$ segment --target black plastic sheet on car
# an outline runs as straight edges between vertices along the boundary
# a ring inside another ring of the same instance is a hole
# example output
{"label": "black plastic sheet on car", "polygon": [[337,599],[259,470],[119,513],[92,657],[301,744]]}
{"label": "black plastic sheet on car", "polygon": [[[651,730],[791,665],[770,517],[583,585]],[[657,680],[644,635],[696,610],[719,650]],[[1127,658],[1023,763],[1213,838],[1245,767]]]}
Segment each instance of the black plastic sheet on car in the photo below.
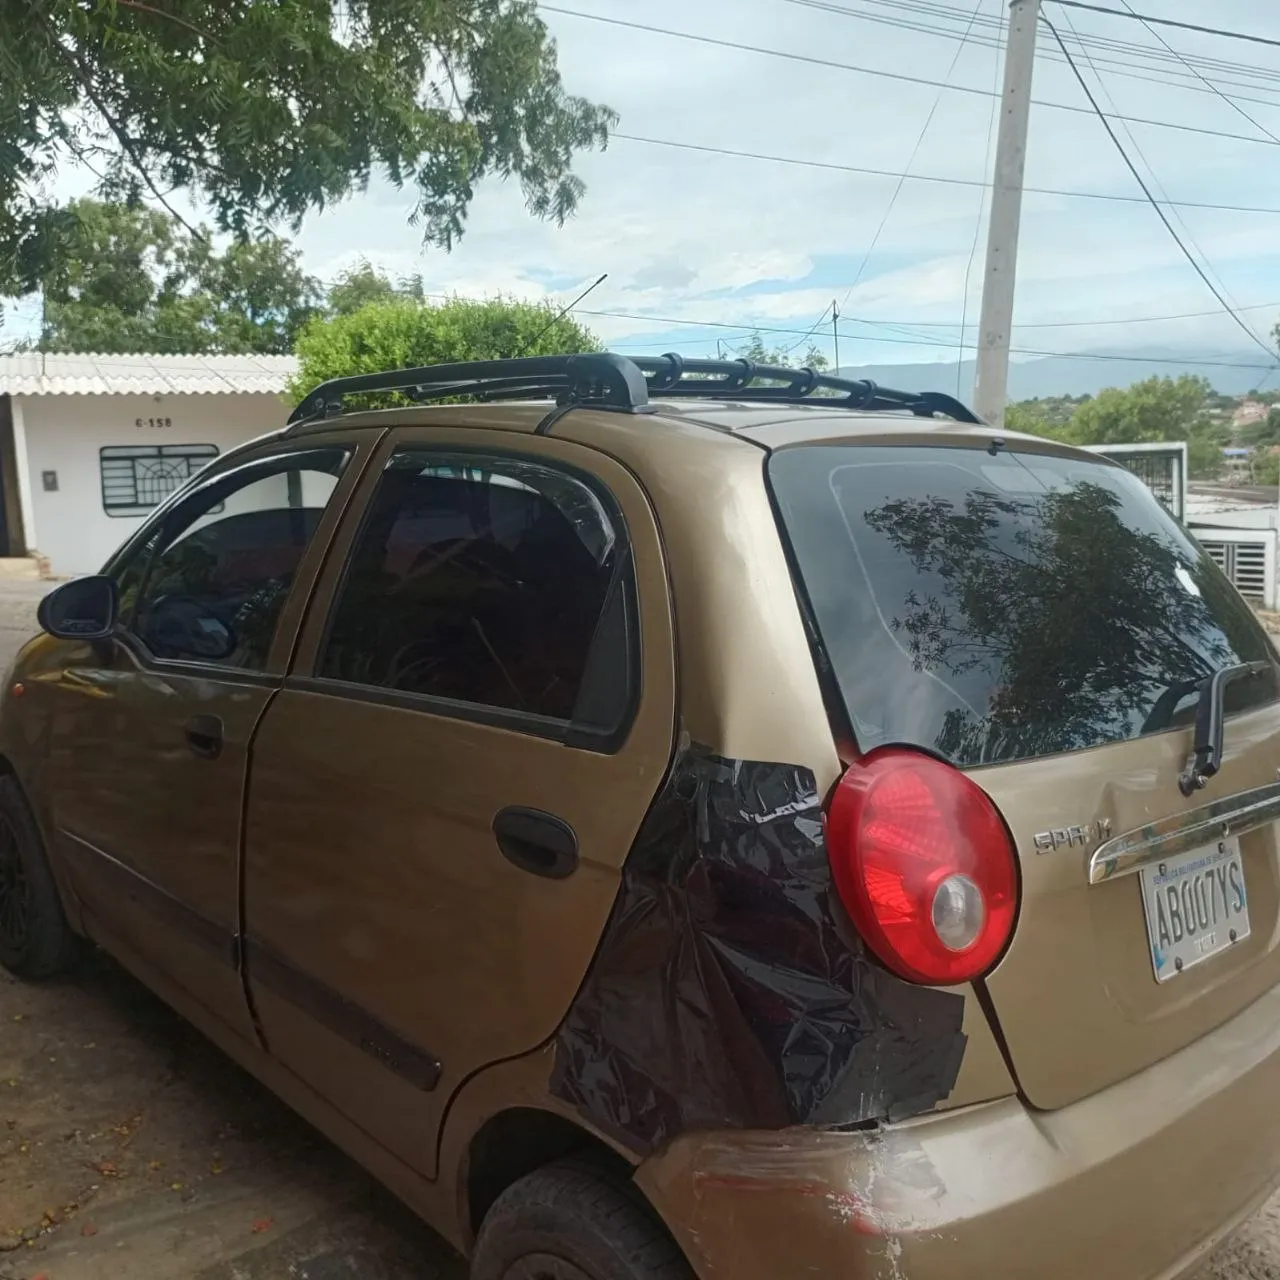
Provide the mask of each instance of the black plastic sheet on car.
{"label": "black plastic sheet on car", "polygon": [[836,898],[824,842],[821,801],[812,772],[796,766],[722,758],[697,745],[683,745],[625,863],[622,887],[593,966],[558,1035],[552,1089],[603,1130],[644,1154],[682,1132],[723,1128],[774,1129],[796,1124],[845,1126],[921,1113],[946,1097],[955,1084],[964,1050],[962,995],[908,984],[888,973],[866,952]]}

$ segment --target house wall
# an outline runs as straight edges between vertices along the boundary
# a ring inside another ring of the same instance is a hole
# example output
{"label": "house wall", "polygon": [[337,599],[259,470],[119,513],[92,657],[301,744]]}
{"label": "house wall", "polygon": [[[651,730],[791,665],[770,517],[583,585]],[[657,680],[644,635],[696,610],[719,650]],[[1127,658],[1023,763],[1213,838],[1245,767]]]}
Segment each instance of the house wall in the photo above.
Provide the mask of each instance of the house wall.
{"label": "house wall", "polygon": [[[283,400],[272,394],[220,394],[149,396],[109,395],[61,395],[13,397],[14,442],[24,506],[24,528],[29,551],[45,558],[53,576],[68,577],[98,571],[116,548],[144,521],[145,515],[109,515],[103,505],[100,450],[107,445],[215,445],[219,452],[282,427],[288,414]],[[44,472],[56,472],[57,491],[44,489]],[[150,426],[157,419],[172,425]]]}

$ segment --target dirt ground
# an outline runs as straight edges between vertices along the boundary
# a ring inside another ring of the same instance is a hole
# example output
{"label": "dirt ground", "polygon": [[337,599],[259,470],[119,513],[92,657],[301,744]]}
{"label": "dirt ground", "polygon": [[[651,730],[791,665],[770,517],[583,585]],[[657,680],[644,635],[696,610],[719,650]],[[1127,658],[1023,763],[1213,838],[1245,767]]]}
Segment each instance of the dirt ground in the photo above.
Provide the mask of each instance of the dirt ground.
{"label": "dirt ground", "polygon": [[[357,1168],[108,959],[96,957],[72,980],[28,988],[0,973],[0,1280],[464,1280],[465,1266]],[[1280,1280],[1280,1203],[1277,1196],[1206,1269],[1201,1280]],[[0,664],[5,664],[33,626],[39,585],[0,581]]]}

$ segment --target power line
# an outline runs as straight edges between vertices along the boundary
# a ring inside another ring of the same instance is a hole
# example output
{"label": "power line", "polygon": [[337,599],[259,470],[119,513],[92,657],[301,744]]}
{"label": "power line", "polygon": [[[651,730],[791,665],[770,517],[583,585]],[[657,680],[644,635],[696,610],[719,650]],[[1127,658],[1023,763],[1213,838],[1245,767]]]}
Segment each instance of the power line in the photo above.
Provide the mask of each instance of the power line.
{"label": "power line", "polygon": [[[1273,69],[1212,58],[1176,55],[1171,49],[1163,54],[1149,46],[1092,34],[1074,36],[1081,48],[1091,46],[1110,54],[1142,57],[1146,62],[1125,61],[1122,57],[1099,56],[1098,60],[1114,68],[1130,68],[1114,74],[1170,86],[1196,90],[1197,86],[1189,83],[1171,66],[1159,65],[1179,62],[1195,75],[1195,65],[1232,77],[1231,83],[1239,83],[1240,76],[1280,83],[1280,74]],[[864,8],[856,9],[828,0],[781,0],[786,3],[855,20],[871,22],[929,35],[992,46],[996,43],[993,36],[985,34],[959,35],[956,30],[927,24],[923,19],[960,23],[966,22],[966,11],[959,8],[917,0],[858,0]],[[868,11],[868,5],[922,16],[918,18],[893,17]],[[999,19],[983,18],[975,25],[992,30],[1000,30]],[[1176,80],[1154,78],[1139,71],[1155,71],[1178,76]],[[1063,63],[1058,53],[1044,54],[1051,61]],[[1272,100],[1244,98],[1265,105],[1276,105]],[[1267,91],[1260,85],[1252,87]]]}
{"label": "power line", "polygon": [[[1063,359],[1229,369],[1272,370],[1276,365],[1198,358],[1175,358],[1090,352],[1066,352],[1030,347],[1010,347],[1013,354]],[[735,332],[739,337],[749,337],[753,334],[802,335],[807,331],[799,328],[702,320],[606,310],[574,308],[571,314],[648,323],[671,329],[701,328]],[[967,350],[976,350],[976,344],[920,338],[893,338],[878,334],[873,337],[845,332],[851,340],[872,341],[889,345],[899,345],[956,350],[958,345]],[[868,327],[901,330],[892,322],[842,315],[840,319]],[[428,292],[423,297],[446,300],[459,296],[455,294]],[[1276,304],[1255,304],[1250,309],[1259,309]],[[638,341],[628,341],[625,345],[642,346]],[[1187,313],[1188,316],[1221,313]],[[1177,316],[1152,318],[1187,318]]]}
{"label": "power line", "polygon": [[[818,66],[936,88],[937,80],[933,79],[786,51],[755,46],[628,20],[583,12],[543,3],[540,10],[637,31],[660,35],[715,47],[759,54],[813,66]],[[1278,145],[1256,136],[1135,116],[1116,116],[1118,120],[1181,132],[1269,146]],[[1083,115],[1093,114],[1086,108],[1074,105],[1033,99],[1034,104],[1045,108]],[[993,91],[970,86],[952,85],[946,87],[952,92],[990,98]]]}
{"label": "power line", "polygon": [[1176,57],[1211,91],[1257,129],[1274,142],[1280,143],[1280,139],[1251,115],[1233,98],[1223,93],[1215,84],[1204,77],[1199,71],[1194,69],[1186,59],[1169,45],[1149,21],[1136,14],[1126,0],[1121,0],[1130,14],[1141,22],[1144,27],[1162,46]]}
{"label": "power line", "polygon": [[1052,34],[1069,62],[1079,84],[1122,159],[1179,249],[1212,294],[1251,341],[1262,349],[1273,362],[1269,367],[1274,367],[1276,356],[1234,310],[1199,262],[1187,247],[1162,207],[1152,194],[1096,99],[1085,78],[1074,61],[1050,19],[1042,13],[1041,18]]}
{"label": "power line", "polygon": [[834,300],[824,308],[821,314],[810,329],[796,342],[786,349],[784,354],[788,355],[813,337],[816,332],[823,324],[835,305]]}
{"label": "power line", "polygon": [[[1191,83],[1169,63],[1179,59],[1169,58],[1151,47],[1095,36],[1075,36],[1080,45],[1093,47],[1115,54],[1141,55],[1147,60],[1136,63],[1114,55],[1097,58],[1114,70],[1116,76],[1199,92],[1218,92],[1211,81],[1203,80],[1203,86]],[[847,8],[830,0],[781,0],[785,4],[883,26],[987,47],[996,47],[996,39],[981,32],[963,35],[950,28],[933,26],[919,19],[904,18]],[[877,5],[928,18],[964,22],[964,11],[943,5],[912,3],[908,0],[860,0],[865,5]],[[1237,76],[1241,74],[1274,82],[1280,81],[1275,71],[1266,68],[1224,63],[1218,59],[1193,59],[1208,68]],[[1275,100],[1239,95],[1241,100],[1267,106],[1279,105]],[[1043,54],[1044,59],[1062,64],[1061,55]],[[998,29],[990,18],[978,25]],[[1268,92],[1262,84],[1247,87]],[[1190,63],[1183,63],[1191,71]]]}
{"label": "power line", "polygon": [[[908,181],[990,189],[991,183],[983,180],[924,174],[904,174],[891,170],[758,152],[620,132],[609,135],[611,139],[701,153],[838,172],[897,179],[905,176]],[[1055,188],[1026,186],[1023,193],[1066,198],[1074,198],[1143,205],[1148,203],[1142,196]],[[1168,202],[1174,206],[1212,211],[1280,215],[1280,207],[1235,205],[1223,203],[1178,200]]]}
{"label": "power line", "polygon": [[1169,19],[1137,14],[1131,10],[1127,12],[1085,2],[1081,0],[1057,0],[1065,6],[1122,18],[1132,19],[1190,31],[1280,48],[1280,40],[1255,34],[1216,28]]}
{"label": "power line", "polygon": [[[1215,296],[1224,302],[1236,323],[1243,325],[1243,321],[1234,313],[1238,310],[1236,302],[1222,278],[1213,267],[1208,256],[1197,241],[1191,229],[1177,209],[1171,211],[1182,230],[1182,238],[1191,248],[1184,248],[1184,253],[1190,255],[1192,249],[1198,257],[1206,277],[1210,277],[1216,289]],[[1163,203],[1167,204],[1167,193],[1161,183],[1154,167],[1147,158],[1137,138],[1127,125],[1121,125],[1134,152],[1145,168],[1151,182],[1159,194]],[[1089,64],[1100,90],[1114,111],[1115,105],[1105,81],[1086,50],[1083,55]],[[1064,10],[1064,16],[1068,26],[1075,32],[1070,10]],[[1255,333],[1254,342],[1259,341]],[[1247,331],[1253,335],[1252,328]],[[1077,79],[1081,75],[1076,71]]]}
{"label": "power line", "polygon": [[[964,44],[964,37],[957,46],[943,81],[939,86],[907,160],[904,171],[899,177],[884,213],[864,254],[854,279],[847,291],[841,306],[845,306],[861,281],[872,256],[890,219],[941,102],[943,93],[956,69]],[[978,0],[971,14],[965,35],[972,31],[974,22],[979,15],[983,0]]]}
{"label": "power line", "polygon": [[[1275,365],[1244,362],[1191,358],[1185,359],[1111,353],[1067,352],[1028,347],[1010,347],[1012,354],[1069,359],[1213,368],[1270,369]],[[574,313],[588,316],[646,322],[674,329],[685,328],[709,328],[765,334],[792,335],[804,334],[801,328],[742,324],[611,311],[582,309]],[[894,338],[877,335],[872,339],[865,335],[846,334],[852,339],[895,345],[956,349],[957,343],[928,339]],[[852,317],[843,317],[857,324],[875,327],[886,323]],[[976,344],[965,344],[965,349],[976,350]]]}
{"label": "power line", "polygon": [[[1218,317],[1224,314],[1220,308],[1209,310],[1137,317],[1089,320],[1024,322],[1016,323],[1015,328],[1026,329],[1089,327],[1148,324],[1199,318]],[[896,323],[909,324],[921,328],[958,328],[957,322],[903,321]],[[1280,301],[1261,304],[1253,304],[1235,308],[1240,312],[1268,310],[1280,312]]]}

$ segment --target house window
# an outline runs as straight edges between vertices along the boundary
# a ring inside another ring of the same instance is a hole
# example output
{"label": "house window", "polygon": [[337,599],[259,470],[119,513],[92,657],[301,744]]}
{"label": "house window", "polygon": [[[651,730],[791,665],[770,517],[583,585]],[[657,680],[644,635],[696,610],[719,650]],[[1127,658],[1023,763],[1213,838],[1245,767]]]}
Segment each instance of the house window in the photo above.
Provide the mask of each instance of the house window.
{"label": "house window", "polygon": [[100,449],[100,467],[103,505],[107,515],[120,517],[146,515],[209,462],[218,456],[218,448],[210,444],[110,446]]}

